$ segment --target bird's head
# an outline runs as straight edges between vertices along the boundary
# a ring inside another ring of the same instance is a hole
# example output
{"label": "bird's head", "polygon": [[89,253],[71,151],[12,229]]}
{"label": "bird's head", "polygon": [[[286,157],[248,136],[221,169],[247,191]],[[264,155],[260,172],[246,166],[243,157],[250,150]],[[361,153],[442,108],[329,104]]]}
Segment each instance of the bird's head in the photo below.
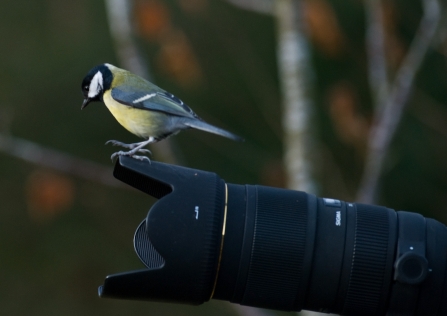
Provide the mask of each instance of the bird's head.
{"label": "bird's head", "polygon": [[85,108],[90,102],[97,101],[102,101],[103,94],[106,90],[110,89],[113,77],[111,69],[115,68],[111,65],[107,64],[101,64],[91,69],[85,77],[82,82],[82,92],[84,96],[84,100],[81,109]]}

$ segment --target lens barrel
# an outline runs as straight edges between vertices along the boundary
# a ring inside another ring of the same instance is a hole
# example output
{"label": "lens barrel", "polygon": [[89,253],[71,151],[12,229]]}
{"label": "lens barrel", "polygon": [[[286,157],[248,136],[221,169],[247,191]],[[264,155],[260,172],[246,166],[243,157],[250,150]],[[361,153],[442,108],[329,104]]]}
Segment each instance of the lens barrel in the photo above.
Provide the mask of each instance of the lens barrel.
{"label": "lens barrel", "polygon": [[250,306],[289,311],[309,310],[346,315],[447,315],[447,230],[444,224],[416,213],[393,210],[385,207],[353,203],[319,197],[303,192],[253,185],[227,184],[214,173],[153,162],[149,164],[121,156],[114,172],[115,177],[148,194],[160,199],[152,208],[135,233],[134,248],[147,269],[108,276],[98,295],[105,297],[200,304],[212,298]]}
{"label": "lens barrel", "polygon": [[221,264],[214,298],[226,300],[240,304],[282,310],[297,310],[306,309],[347,314],[380,315],[386,310],[392,272],[396,238],[393,234],[397,219],[394,211],[381,207],[373,207],[330,199],[322,199],[303,192],[278,189],[260,186],[239,186],[229,185],[229,204],[227,226]]}
{"label": "lens barrel", "polygon": [[302,306],[309,277],[309,270],[312,260],[313,243],[316,218],[314,213],[308,212],[309,206],[309,200],[306,193],[259,186],[245,186],[229,185],[229,197],[227,225],[221,263],[214,298],[226,300],[240,304],[274,309],[297,310]]}

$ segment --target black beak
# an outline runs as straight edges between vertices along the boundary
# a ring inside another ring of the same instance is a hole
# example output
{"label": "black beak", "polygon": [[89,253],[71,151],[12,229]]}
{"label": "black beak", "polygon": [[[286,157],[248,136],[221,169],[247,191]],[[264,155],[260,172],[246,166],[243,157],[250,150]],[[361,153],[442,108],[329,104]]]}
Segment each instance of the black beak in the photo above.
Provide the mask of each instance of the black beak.
{"label": "black beak", "polygon": [[85,108],[85,107],[93,100],[89,98],[85,98],[81,107],[81,110]]}

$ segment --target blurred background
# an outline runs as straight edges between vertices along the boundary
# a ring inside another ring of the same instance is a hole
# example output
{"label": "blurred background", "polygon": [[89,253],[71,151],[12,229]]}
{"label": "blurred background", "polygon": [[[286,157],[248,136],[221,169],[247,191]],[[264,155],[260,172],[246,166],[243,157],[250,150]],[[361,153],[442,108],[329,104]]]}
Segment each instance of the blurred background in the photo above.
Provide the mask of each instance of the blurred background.
{"label": "blurred background", "polygon": [[153,159],[214,172],[230,183],[259,184],[302,190],[328,197],[385,205],[392,208],[418,212],[447,224],[447,32],[445,3],[436,0],[386,1],[364,0],[107,0],[103,1],[3,0],[0,4],[0,206],[0,311],[6,315],[275,315],[293,314],[239,308],[225,302],[212,301],[199,307],[98,299],[97,290],[106,275],[144,267],[133,251],[132,240],[135,230],[155,200],[112,179],[113,164],[109,157],[117,149],[103,144],[111,138],[130,143],[140,141],[118,124],[103,104],[95,103],[81,112],[80,84],[89,69],[100,63],[108,62],[142,75],[182,99],[207,121],[244,137],[246,142],[239,143],[198,131],[187,131],[153,146]]}

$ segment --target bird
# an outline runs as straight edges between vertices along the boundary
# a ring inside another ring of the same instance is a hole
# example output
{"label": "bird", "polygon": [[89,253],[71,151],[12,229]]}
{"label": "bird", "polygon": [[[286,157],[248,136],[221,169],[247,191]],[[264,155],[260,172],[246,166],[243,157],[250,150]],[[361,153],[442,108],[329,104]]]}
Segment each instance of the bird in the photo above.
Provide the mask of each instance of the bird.
{"label": "bird", "polygon": [[121,156],[129,156],[137,159],[150,161],[149,157],[137,155],[137,153],[152,153],[145,146],[162,140],[183,130],[193,128],[222,136],[237,141],[244,141],[242,138],[230,132],[210,124],[201,119],[190,107],[177,97],[152,83],[124,69],[119,68],[108,63],[104,63],[96,66],[90,70],[84,78],[81,86],[84,99],[81,110],[92,102],[102,101],[120,124],[126,129],[137,136],[143,138],[144,141],[128,144],[115,140],[110,140],[105,143],[129,149],[128,151],[119,151],[112,154],[111,159]]}

